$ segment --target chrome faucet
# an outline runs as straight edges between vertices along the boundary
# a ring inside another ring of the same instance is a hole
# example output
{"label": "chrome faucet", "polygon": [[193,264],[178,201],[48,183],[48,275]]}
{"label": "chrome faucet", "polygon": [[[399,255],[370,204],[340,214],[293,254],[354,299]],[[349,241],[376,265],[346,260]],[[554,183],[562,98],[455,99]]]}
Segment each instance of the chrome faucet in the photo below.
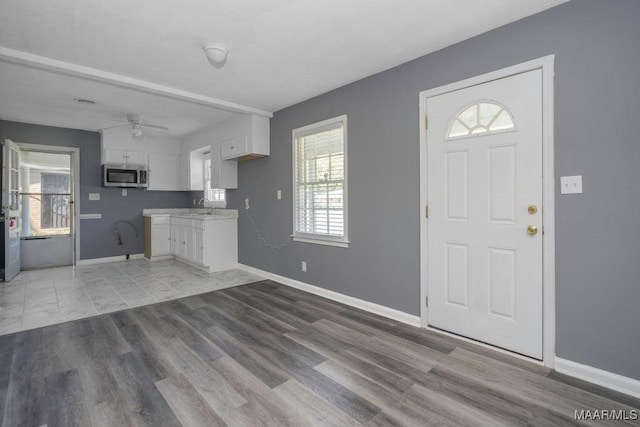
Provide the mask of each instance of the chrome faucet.
{"label": "chrome faucet", "polygon": [[199,205],[203,205],[204,207],[204,203],[205,199],[203,196],[203,199],[202,197],[198,203]]}

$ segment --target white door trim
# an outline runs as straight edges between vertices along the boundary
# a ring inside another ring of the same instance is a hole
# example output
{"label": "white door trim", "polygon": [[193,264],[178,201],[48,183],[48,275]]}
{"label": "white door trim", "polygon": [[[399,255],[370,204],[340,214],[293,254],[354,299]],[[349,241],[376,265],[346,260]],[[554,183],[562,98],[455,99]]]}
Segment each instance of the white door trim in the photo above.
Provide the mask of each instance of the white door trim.
{"label": "white door trim", "polygon": [[541,69],[543,77],[543,142],[543,250],[543,364],[550,368],[554,368],[555,348],[555,205],[554,145],[553,122],[554,117],[553,102],[554,54],[544,57],[436,88],[422,91],[419,95],[420,141],[420,280],[421,304],[420,317],[422,327],[428,327],[426,302],[427,296],[427,219],[425,213],[428,198],[427,169],[427,134],[425,124],[425,118],[427,111],[427,98],[537,69]]}
{"label": "white door trim", "polygon": [[74,201],[74,228],[75,238],[73,256],[73,265],[77,265],[80,259],[80,149],[76,147],[71,147],[51,145],[24,143],[15,142],[20,147],[29,150],[48,152],[53,152],[72,153],[74,165],[73,175]]}

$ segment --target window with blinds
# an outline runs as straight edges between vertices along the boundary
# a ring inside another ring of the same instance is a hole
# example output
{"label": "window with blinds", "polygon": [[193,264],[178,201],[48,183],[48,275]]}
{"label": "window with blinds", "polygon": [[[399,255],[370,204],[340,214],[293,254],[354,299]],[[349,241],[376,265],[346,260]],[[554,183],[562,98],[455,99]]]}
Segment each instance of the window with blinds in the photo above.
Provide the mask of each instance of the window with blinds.
{"label": "window with blinds", "polygon": [[205,206],[218,207],[226,208],[226,194],[224,189],[212,188],[212,181],[211,160],[210,155],[204,159],[204,190]]}
{"label": "window with blinds", "polygon": [[294,164],[294,240],[333,245],[346,247],[348,243],[347,228],[347,119],[345,115],[293,130]]}

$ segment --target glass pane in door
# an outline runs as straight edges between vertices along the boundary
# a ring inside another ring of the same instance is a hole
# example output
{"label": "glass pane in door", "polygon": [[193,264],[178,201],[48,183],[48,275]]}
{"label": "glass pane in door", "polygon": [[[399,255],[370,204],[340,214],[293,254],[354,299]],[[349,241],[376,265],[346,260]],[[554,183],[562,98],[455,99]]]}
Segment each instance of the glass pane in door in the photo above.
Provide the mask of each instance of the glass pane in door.
{"label": "glass pane in door", "polygon": [[72,226],[71,183],[71,155],[66,153],[61,154],[31,151],[23,151],[21,168],[22,180],[21,194],[23,211],[22,234],[23,238],[46,236],[53,236],[70,235]]}

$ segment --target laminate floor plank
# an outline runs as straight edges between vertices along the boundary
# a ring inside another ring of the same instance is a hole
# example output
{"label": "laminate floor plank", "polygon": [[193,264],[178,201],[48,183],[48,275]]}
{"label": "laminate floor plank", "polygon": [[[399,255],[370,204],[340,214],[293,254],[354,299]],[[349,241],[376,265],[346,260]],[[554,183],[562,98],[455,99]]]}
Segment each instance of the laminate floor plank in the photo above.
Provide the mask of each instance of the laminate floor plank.
{"label": "laminate floor plank", "polygon": [[46,355],[44,349],[42,329],[35,329],[17,334],[11,359],[2,361],[11,365],[11,370],[2,425],[4,426],[33,425],[39,426],[46,423],[48,407],[46,397],[44,379],[44,371],[46,363]]}
{"label": "laminate floor plank", "polygon": [[[233,420],[222,414],[223,418],[231,425],[243,425],[295,426],[299,425],[296,420],[296,412],[291,409],[291,404],[273,392],[271,388],[257,378],[234,359],[229,357],[225,357],[215,361],[212,367],[248,402],[237,408]],[[241,420],[239,424],[236,420]]]}
{"label": "laminate floor plank", "polygon": [[290,314],[281,308],[276,307],[265,298],[258,294],[259,295],[249,292],[238,293],[240,292],[232,294],[232,297],[249,305],[267,315],[278,320],[291,327],[291,330],[308,327],[311,323]]}
{"label": "laminate floor plank", "polygon": [[226,426],[226,424],[208,404],[188,380],[182,375],[165,379],[154,383],[182,425],[198,427],[214,426]]}
{"label": "laminate floor plank", "polygon": [[100,359],[83,364],[78,367],[78,371],[80,379],[84,392],[84,400],[91,422],[94,426],[115,425],[134,425],[133,419],[128,415],[129,411],[124,401],[125,395],[120,392],[118,385],[111,373],[108,367],[109,359]]}
{"label": "laminate floor plank", "polygon": [[572,413],[558,414],[523,398],[517,394],[504,392],[493,388],[455,372],[434,367],[428,374],[431,381],[424,385],[426,389],[440,393],[454,400],[474,408],[500,420],[504,423],[511,424],[524,424],[534,419],[543,418],[558,425],[563,425],[574,422]]}
{"label": "laminate floor plank", "polygon": [[154,384],[147,370],[134,353],[127,353],[109,360],[109,369],[128,409],[127,416],[132,419],[137,425],[148,426],[180,426],[179,422],[175,415]]}
{"label": "laminate floor plank", "polygon": [[177,336],[204,360],[208,362],[215,360],[226,355],[223,351],[198,330],[192,327],[188,320],[184,319],[182,315],[178,314],[164,319],[170,324],[175,327],[178,332]]}
{"label": "laminate floor plank", "polygon": [[[628,406],[601,396],[596,396],[589,392],[569,386],[561,382],[552,381],[546,376],[535,374],[500,361],[479,355],[461,348],[455,350],[450,357],[441,361],[437,367],[453,372],[461,373],[488,386],[506,393],[516,393],[522,398],[557,413],[572,413],[575,409],[590,408],[600,404],[611,410],[624,410],[628,412],[638,407]],[[527,384],[527,388],[522,388],[522,383]]]}
{"label": "laminate floor plank", "polygon": [[345,351],[350,347],[345,347],[344,343],[335,344],[330,341],[330,337],[319,335],[316,331],[304,333],[298,331],[294,331],[287,334],[287,336],[325,356],[329,360],[336,361],[349,368],[355,371],[360,372],[367,378],[380,386],[402,393],[408,389],[414,382],[384,368],[352,355]]}
{"label": "laminate floor plank", "polygon": [[251,373],[268,387],[272,388],[287,381],[290,377],[286,372],[275,365],[269,360],[264,358],[253,350],[236,339],[223,330],[217,327],[211,327],[204,332],[208,338],[222,349],[229,356]]}
{"label": "laminate floor plank", "polygon": [[470,411],[468,407],[460,409],[452,405],[440,405],[427,404],[427,399],[412,402],[407,397],[407,393],[400,394],[391,392],[383,387],[377,387],[369,380],[357,372],[352,371],[338,363],[331,360],[318,365],[315,369],[334,379],[353,391],[380,407],[390,420],[392,425],[418,425],[427,419],[436,420],[462,426],[491,425],[498,426],[502,425],[496,420],[485,416],[478,411]]}
{"label": "laminate floor plank", "polygon": [[220,294],[215,298],[210,298],[207,302],[212,305],[222,313],[242,320],[262,329],[269,333],[282,334],[294,329],[293,327],[278,319],[268,315],[246,303],[239,301],[233,297],[236,294],[234,289],[230,289],[227,294]]}
{"label": "laminate floor plank", "polygon": [[89,425],[89,417],[84,402],[84,393],[78,372],[76,369],[58,373],[45,377],[45,390],[48,397],[48,410],[47,425],[54,426],[76,426],[81,427]]}
{"label": "laminate floor plank", "polygon": [[[598,425],[607,420],[576,420],[576,411],[619,410],[630,419],[640,407],[639,399],[557,373],[542,366],[441,333],[420,329],[268,280],[28,331],[0,336],[0,420],[2,426],[194,426],[205,425],[254,426],[493,426],[528,425],[537,426]],[[194,272],[181,276],[143,264],[135,265],[135,281],[149,287],[170,279],[174,288],[204,277]],[[108,283],[104,280],[86,283],[97,292]],[[122,284],[128,279],[124,273],[115,279]]]}
{"label": "laminate floor plank", "polygon": [[[0,336],[0,426],[4,415],[4,411],[7,398],[7,394],[10,378],[12,363],[11,364],[12,358],[14,352],[16,335],[14,334],[10,334],[8,335]],[[5,363],[6,360],[10,363]]]}
{"label": "laminate floor plank", "polygon": [[167,342],[163,349],[163,353],[167,359],[181,375],[188,379],[201,396],[208,402],[209,406],[219,413],[221,413],[241,406],[247,402],[213,367],[204,361],[185,344],[178,337]]}
{"label": "laminate floor plank", "polygon": [[345,426],[362,426],[362,424],[344,413],[328,402],[295,380],[290,380],[273,389],[274,393],[288,403],[296,415],[295,419],[300,425],[321,427],[326,426],[334,426],[338,427]]}

